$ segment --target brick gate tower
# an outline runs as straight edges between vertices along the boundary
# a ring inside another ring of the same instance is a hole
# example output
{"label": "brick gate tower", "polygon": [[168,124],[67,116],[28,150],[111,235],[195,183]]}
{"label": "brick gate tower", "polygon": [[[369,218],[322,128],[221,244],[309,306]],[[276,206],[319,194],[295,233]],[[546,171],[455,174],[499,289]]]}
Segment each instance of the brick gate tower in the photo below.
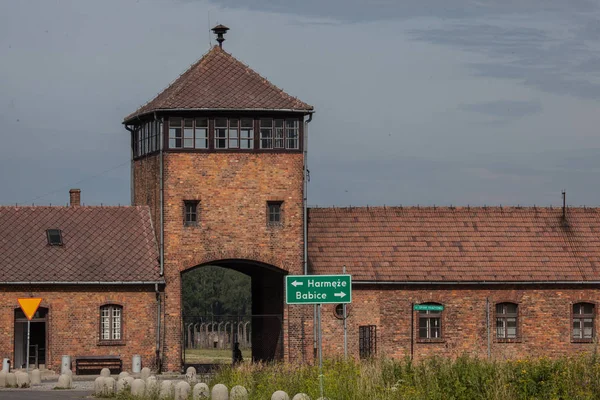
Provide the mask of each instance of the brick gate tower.
{"label": "brick gate tower", "polygon": [[213,28],[219,43],[152,100],[125,118],[124,123],[131,135],[132,153],[132,204],[150,206],[161,257],[161,267],[166,283],[161,320],[162,352],[160,356],[165,370],[179,370],[182,364],[181,275],[187,271],[203,265],[216,265],[237,270],[252,278],[252,315],[281,315],[281,323],[272,323],[267,320],[253,320],[252,357],[258,360],[303,358],[311,343],[312,334],[303,315],[303,310],[284,305],[283,275],[304,273],[304,192],[306,127],[314,108],[285,93],[221,48],[227,27],[220,25]]}

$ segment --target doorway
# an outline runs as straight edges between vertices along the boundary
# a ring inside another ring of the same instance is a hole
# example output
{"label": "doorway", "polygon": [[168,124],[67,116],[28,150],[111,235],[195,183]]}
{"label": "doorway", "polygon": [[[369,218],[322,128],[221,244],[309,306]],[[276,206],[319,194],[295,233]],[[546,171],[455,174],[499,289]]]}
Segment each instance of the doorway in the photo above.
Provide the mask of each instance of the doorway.
{"label": "doorway", "polygon": [[[31,320],[30,329],[29,362],[30,368],[45,368],[46,364],[47,342],[47,331],[48,309],[40,306]],[[15,309],[14,328],[14,368],[25,368],[27,364],[27,319],[22,310],[19,308]]]}

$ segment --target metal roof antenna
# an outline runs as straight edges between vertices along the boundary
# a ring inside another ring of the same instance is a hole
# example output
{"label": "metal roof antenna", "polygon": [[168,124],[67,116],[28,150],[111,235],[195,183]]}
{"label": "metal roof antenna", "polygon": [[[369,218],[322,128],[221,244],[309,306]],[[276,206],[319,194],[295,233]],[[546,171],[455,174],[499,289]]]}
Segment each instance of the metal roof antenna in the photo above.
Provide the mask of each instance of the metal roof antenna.
{"label": "metal roof antenna", "polygon": [[217,35],[217,39],[216,39],[219,44],[219,47],[222,48],[222,44],[225,40],[224,36],[222,35],[226,34],[229,29],[229,28],[221,24],[220,24],[212,28],[213,33]]}
{"label": "metal roof antenna", "polygon": [[565,220],[566,220],[566,190],[563,190],[562,193],[563,204],[562,211],[562,219]]}

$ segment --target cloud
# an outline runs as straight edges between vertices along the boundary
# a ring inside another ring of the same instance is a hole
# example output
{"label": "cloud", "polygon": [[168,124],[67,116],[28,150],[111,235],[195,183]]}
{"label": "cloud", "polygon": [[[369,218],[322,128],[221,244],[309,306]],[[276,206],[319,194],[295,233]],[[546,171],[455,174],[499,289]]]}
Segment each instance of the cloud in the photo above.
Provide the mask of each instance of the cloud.
{"label": "cloud", "polygon": [[466,111],[475,112],[498,118],[509,119],[515,119],[539,113],[543,110],[540,101],[527,101],[505,100],[497,100],[499,101],[494,101],[472,104],[461,105],[460,108]]}

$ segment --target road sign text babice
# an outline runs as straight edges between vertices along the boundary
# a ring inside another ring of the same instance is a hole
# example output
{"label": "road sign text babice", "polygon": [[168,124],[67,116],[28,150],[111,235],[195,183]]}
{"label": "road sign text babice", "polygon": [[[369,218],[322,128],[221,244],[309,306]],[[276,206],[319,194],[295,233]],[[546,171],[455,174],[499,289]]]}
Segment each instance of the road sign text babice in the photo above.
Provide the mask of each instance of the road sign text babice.
{"label": "road sign text babice", "polygon": [[351,303],[351,279],[350,275],[291,275],[286,277],[286,304],[308,304],[331,303]]}

